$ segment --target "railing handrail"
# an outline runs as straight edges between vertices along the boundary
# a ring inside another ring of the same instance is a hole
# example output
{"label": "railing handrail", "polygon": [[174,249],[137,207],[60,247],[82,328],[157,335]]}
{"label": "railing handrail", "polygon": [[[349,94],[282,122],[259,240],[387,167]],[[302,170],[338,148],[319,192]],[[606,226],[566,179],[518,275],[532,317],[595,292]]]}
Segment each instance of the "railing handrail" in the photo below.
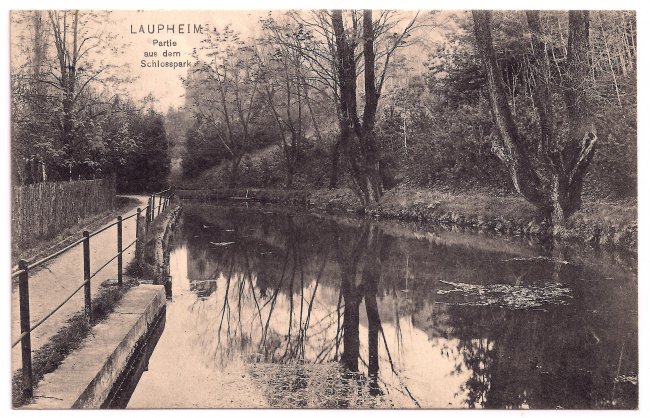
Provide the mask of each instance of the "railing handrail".
{"label": "railing handrail", "polygon": [[132,214],[128,216],[122,218],[122,222],[123,221],[127,220],[135,216],[137,216],[137,209],[143,210],[142,209],[146,208],[146,206],[141,207],[143,208],[136,208],[136,211]]}
{"label": "railing handrail", "polygon": [[[81,238],[76,241],[57,251],[43,258],[28,265],[27,270],[30,270],[37,267],[46,262],[66,252],[74,247],[80,243],[83,242],[84,238]],[[21,273],[25,271],[25,269],[21,269],[17,266],[15,267],[18,269],[12,272],[12,278],[16,277]]]}
{"label": "railing handrail", "polygon": [[[33,376],[31,360],[31,333],[69,301],[80,289],[85,288],[84,310],[87,322],[91,321],[92,314],[90,292],[90,280],[117,258],[118,270],[118,285],[122,286],[122,255],[140,239],[138,233],[140,216],[143,209],[146,209],[145,223],[147,228],[149,224],[155,217],[154,209],[167,206],[174,194],[172,187],[151,196],[146,206],[136,207],[135,213],[123,218],[119,215],[116,220],[91,233],[84,231],[82,238],[51,254],[31,264],[24,260],[20,260],[19,265],[12,272],[12,278],[19,276],[19,294],[21,325],[21,334],[12,344],[12,348],[22,341],[23,380],[23,390],[25,395],[29,397],[33,396]],[[29,315],[29,271],[79,245],[83,242],[84,256],[83,268],[84,274],[84,281],[64,300],[42,318],[31,325]],[[91,274],[90,269],[90,238],[117,225],[117,253]],[[122,233],[123,221],[130,219],[136,215],[136,239],[126,246],[122,248]],[[160,201],[158,206],[154,206],[156,195],[160,195]],[[163,193],[171,192],[163,198]],[[136,244],[136,257],[139,248]]]}
{"label": "railing handrail", "polygon": [[115,255],[110,259],[106,262],[92,274],[88,280],[84,280],[80,286],[76,289],[61,303],[55,308],[47,314],[40,320],[30,327],[30,330],[27,332],[23,332],[18,339],[15,340],[12,344],[12,348],[16,346],[26,335],[28,333],[30,333],[44,322],[55,313],[81,289],[88,281],[94,277],[109,264],[113,261],[121,254],[122,254],[137,242],[137,239],[132,242],[120,252]]}
{"label": "railing handrail", "polygon": [[29,334],[39,326],[43,323],[63,306],[81,289],[87,284],[88,280],[86,280],[77,288],[62,302],[55,308],[47,314],[41,319],[32,325],[29,330],[22,333],[12,344],[12,348],[16,346],[25,336]]}
{"label": "railing handrail", "polygon": [[[62,249],[55,252],[47,256],[42,259],[32,263],[28,265],[28,270],[31,270],[52,259],[64,253],[83,242],[85,238],[80,238]],[[119,221],[115,221],[93,232],[89,233],[90,238],[91,237],[95,236],[111,227],[116,225]],[[11,278],[16,278],[18,275],[26,270],[21,269],[16,265],[12,270]],[[140,207],[136,207],[136,212],[128,216],[123,218],[122,221],[127,220],[137,215],[137,209],[144,210],[147,206],[147,205]]]}
{"label": "railing handrail", "polygon": [[173,189],[171,187],[165,190],[163,190],[159,192],[153,193],[154,196],[161,195],[167,192],[169,192]]}
{"label": "railing handrail", "polygon": [[97,235],[103,232],[113,226],[117,225],[118,221],[117,220],[110,223],[93,232],[89,233],[89,236],[92,237]]}

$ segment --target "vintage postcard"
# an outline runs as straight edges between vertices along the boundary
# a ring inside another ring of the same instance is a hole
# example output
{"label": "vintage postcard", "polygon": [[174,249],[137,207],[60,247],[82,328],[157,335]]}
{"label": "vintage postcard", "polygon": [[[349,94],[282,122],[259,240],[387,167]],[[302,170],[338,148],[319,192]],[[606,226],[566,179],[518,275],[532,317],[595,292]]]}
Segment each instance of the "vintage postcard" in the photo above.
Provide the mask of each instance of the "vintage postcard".
{"label": "vintage postcard", "polygon": [[637,10],[486,10],[347,8],[263,9],[243,10],[14,10],[10,12],[11,315],[11,396],[14,409],[316,408],[321,409],[639,409],[637,155]]}

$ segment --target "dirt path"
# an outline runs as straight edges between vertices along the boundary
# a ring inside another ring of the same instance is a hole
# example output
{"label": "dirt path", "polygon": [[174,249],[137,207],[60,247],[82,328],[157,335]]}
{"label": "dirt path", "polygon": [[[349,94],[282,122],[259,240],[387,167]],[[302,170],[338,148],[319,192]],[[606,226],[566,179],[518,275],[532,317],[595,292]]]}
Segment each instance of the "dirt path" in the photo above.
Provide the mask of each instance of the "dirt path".
{"label": "dirt path", "polygon": [[[31,274],[29,278],[30,310],[31,323],[34,324],[67,298],[83,282],[83,254],[82,245],[78,245],[65,253],[47,263],[40,269]],[[32,351],[38,350],[56,333],[71,316],[83,309],[83,288],[51,317],[33,331],[31,337]],[[91,274],[117,253],[117,232],[114,226],[90,238]],[[103,281],[117,278],[117,260],[108,265],[91,280],[91,293],[94,297]],[[12,289],[12,320],[11,339],[12,343],[20,336],[18,287]],[[125,247],[135,239],[135,217],[123,222],[123,242]],[[12,371],[18,370],[21,366],[20,343],[12,349]],[[123,265],[126,266],[134,256],[135,246],[131,246],[123,255]],[[147,198],[143,196],[131,196],[138,199],[140,208],[147,204]],[[135,213],[136,209],[129,209],[121,215],[125,217]]]}

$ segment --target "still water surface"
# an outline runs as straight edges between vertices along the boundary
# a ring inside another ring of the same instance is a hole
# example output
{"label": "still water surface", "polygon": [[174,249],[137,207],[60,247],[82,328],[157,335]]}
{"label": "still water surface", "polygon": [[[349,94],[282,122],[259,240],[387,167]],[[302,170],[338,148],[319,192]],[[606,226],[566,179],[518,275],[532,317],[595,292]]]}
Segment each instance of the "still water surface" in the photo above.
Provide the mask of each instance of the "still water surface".
{"label": "still water surface", "polygon": [[637,294],[636,261],[630,257],[591,250],[547,249],[521,241],[391,223],[296,213],[265,207],[252,208],[194,204],[185,207],[170,259],[174,298],[168,303],[166,327],[128,407],[271,407],[530,408],[636,408],[638,403]]}

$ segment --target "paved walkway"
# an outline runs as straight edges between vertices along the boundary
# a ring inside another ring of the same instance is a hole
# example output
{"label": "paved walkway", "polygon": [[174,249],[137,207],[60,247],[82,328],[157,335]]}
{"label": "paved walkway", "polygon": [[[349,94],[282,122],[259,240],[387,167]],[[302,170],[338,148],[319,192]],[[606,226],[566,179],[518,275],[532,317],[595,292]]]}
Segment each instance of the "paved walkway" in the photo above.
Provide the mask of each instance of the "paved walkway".
{"label": "paved walkway", "polygon": [[[29,276],[30,314],[32,324],[41,319],[70,295],[83,281],[83,246],[80,244],[50,261]],[[38,350],[76,313],[84,309],[84,295],[83,288],[53,315],[31,333],[32,352]],[[117,254],[117,231],[115,225],[90,239],[90,256],[91,274],[111,258]],[[95,296],[101,284],[108,279],[117,279],[117,259],[108,265],[91,280],[91,296]],[[11,340],[12,344],[20,335],[18,287],[12,288],[12,319]],[[125,247],[135,239],[135,230],[136,216],[123,222],[123,246]],[[18,343],[12,350],[12,372],[21,367],[21,347]],[[123,255],[123,264],[124,268],[132,260],[135,252],[135,246],[131,246]],[[139,200],[138,207],[147,205],[147,196],[131,196]],[[136,209],[132,209],[121,214],[125,217],[135,213]],[[115,220],[111,220],[107,225]]]}

